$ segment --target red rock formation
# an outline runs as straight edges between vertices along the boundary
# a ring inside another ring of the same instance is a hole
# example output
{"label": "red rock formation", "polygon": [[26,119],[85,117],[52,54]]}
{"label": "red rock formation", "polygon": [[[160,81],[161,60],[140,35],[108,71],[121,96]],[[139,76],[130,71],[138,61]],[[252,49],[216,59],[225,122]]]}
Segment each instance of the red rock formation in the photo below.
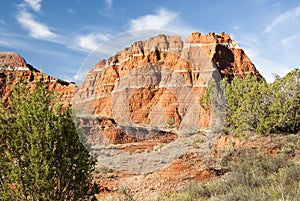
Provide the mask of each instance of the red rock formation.
{"label": "red rock formation", "polygon": [[75,84],[69,83],[55,78],[40,72],[33,68],[31,65],[27,64],[25,60],[21,56],[16,53],[10,52],[0,52],[0,98],[5,101],[6,101],[11,93],[13,88],[21,77],[27,82],[29,86],[34,87],[36,81],[41,80],[48,85],[50,90],[54,90],[57,93],[59,101],[64,105],[70,104],[73,94]]}
{"label": "red rock formation", "polygon": [[255,67],[244,52],[238,45],[236,41],[232,40],[228,34],[223,33],[219,34],[211,33],[203,35],[197,32],[191,34],[184,43],[179,36],[171,36],[159,35],[148,40],[136,42],[108,59],[99,61],[95,66],[88,74],[84,82],[80,84],[76,91],[74,99],[75,103],[76,112],[78,116],[100,116],[115,119],[117,123],[124,123],[128,122],[144,126],[149,125],[155,126],[164,124],[164,128],[173,128],[180,125],[191,126],[196,126],[199,128],[209,128],[211,125],[211,112],[199,106],[200,97],[204,95],[210,79],[218,82],[222,77],[226,76],[231,79],[235,76],[244,76],[250,73],[260,76]]}
{"label": "red rock formation", "polygon": [[26,61],[21,56],[16,53],[12,52],[1,52],[0,54],[0,58],[1,70],[15,69],[19,69],[23,68],[28,70]]}
{"label": "red rock formation", "polygon": [[[205,34],[194,32],[183,42],[179,36],[158,35],[145,41],[139,41],[117,53],[106,60],[100,60],[87,75],[85,81],[78,86],[74,97],[75,109],[77,117],[105,117],[113,119],[118,123],[131,123],[140,126],[158,127],[165,129],[177,129],[182,126],[202,128],[209,128],[212,123],[212,117],[210,109],[202,108],[199,103],[201,97],[205,94],[209,81],[214,80],[218,82],[224,75],[231,79],[235,76],[244,76],[249,73],[260,76],[258,72],[245,53],[229,35],[224,33],[218,34],[213,33]],[[34,81],[42,79],[50,88],[58,93],[60,101],[64,104],[68,104],[73,96],[74,84],[67,83],[37,71],[32,66],[28,65],[24,59],[15,53],[4,52],[0,54],[0,94],[5,100],[9,96],[14,85],[19,77],[23,76],[30,85],[34,85]]]}
{"label": "red rock formation", "polygon": [[187,43],[195,44],[199,44],[203,45],[203,49],[205,49],[208,55],[212,56],[212,60],[220,72],[223,77],[225,76],[231,79],[235,76],[239,76],[243,77],[249,73],[251,73],[261,78],[261,76],[253,64],[243,50],[239,47],[237,42],[231,39],[229,34],[226,34],[223,32],[219,35],[212,32],[206,35],[202,35],[200,32],[195,32],[190,35],[186,40]]}

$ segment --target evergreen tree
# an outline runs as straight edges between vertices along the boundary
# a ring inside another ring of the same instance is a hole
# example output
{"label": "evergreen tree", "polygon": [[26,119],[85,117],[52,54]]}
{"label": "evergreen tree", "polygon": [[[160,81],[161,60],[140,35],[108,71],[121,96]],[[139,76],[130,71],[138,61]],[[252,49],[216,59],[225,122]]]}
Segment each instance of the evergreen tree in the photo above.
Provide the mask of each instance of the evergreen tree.
{"label": "evergreen tree", "polygon": [[272,130],[275,132],[290,132],[295,133],[300,130],[300,69],[294,69],[293,71],[289,72],[286,76],[282,77],[276,76],[274,81],[271,85],[270,89],[272,94],[273,100],[272,104],[270,107],[270,114],[267,120],[272,123]]}
{"label": "evergreen tree", "polygon": [[258,114],[258,110],[263,110],[259,99],[264,95],[258,91],[261,88],[266,86],[264,80],[258,81],[257,78],[249,74],[244,78],[236,77],[230,82],[226,79],[222,81],[225,86],[225,94],[227,102],[227,126],[233,129],[234,131],[239,132],[247,130],[251,130],[255,129],[258,123],[261,114]]}
{"label": "evergreen tree", "polygon": [[70,107],[64,108],[56,104],[54,96],[41,82],[38,81],[35,88],[28,88],[26,84],[21,81],[13,90],[8,106],[1,105],[0,114],[0,140],[1,144],[0,149],[1,153],[0,162],[0,200],[89,200],[93,198],[92,192],[93,188],[91,180],[91,175],[95,162],[81,143],[76,131],[72,118],[72,113]]}
{"label": "evergreen tree", "polygon": [[269,84],[263,80],[257,80],[256,76],[249,75],[245,78],[235,77],[230,83],[227,78],[222,81],[224,86],[227,105],[226,125],[233,131],[241,134],[245,131],[251,130],[260,133],[266,134],[282,132],[288,132],[297,133],[300,129],[300,69],[295,69],[283,77],[276,76],[274,82]]}

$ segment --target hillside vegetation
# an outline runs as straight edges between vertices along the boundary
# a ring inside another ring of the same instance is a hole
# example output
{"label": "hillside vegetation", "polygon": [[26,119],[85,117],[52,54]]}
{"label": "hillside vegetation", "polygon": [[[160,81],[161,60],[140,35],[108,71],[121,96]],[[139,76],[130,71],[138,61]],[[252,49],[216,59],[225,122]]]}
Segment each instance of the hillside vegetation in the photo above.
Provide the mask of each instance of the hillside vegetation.
{"label": "hillside vegetation", "polygon": [[236,77],[230,82],[226,79],[222,81],[225,89],[225,95],[227,102],[227,114],[226,125],[229,130],[237,134],[241,134],[245,131],[255,131],[262,134],[281,133],[297,133],[300,129],[300,69],[295,69],[283,77],[275,76],[275,81],[269,84],[263,79],[259,80],[254,76],[249,75],[244,79]]}
{"label": "hillside vegetation", "polygon": [[[264,80],[259,80],[254,76],[249,75],[244,79],[236,77],[230,82],[225,78],[222,83],[225,89],[225,94],[227,102],[227,112],[225,133],[237,137],[237,139],[247,141],[260,141],[261,147],[265,146],[264,143],[274,143],[267,145],[273,147],[264,153],[263,150],[256,150],[256,147],[245,144],[242,148],[236,148],[233,140],[231,148],[225,150],[222,156],[207,159],[206,164],[215,163],[214,166],[218,165],[222,167],[224,171],[218,176],[210,180],[191,184],[182,191],[163,200],[179,200],[194,201],[203,200],[226,201],[237,201],[294,200],[292,201],[300,200],[300,157],[298,152],[300,148],[300,141],[299,137],[300,125],[300,69],[295,69],[283,77],[276,76],[274,82],[268,83]],[[268,135],[274,140],[270,141],[267,137],[261,139],[260,135]],[[254,136],[254,140],[249,138]]]}
{"label": "hillside vegetation", "polygon": [[[216,145],[211,145],[209,152],[206,156],[196,161],[209,172],[210,177],[204,181],[192,184],[178,192],[159,196],[159,200],[285,200],[299,200],[300,194],[300,171],[299,158],[300,142],[299,138],[300,122],[300,69],[295,69],[283,77],[276,76],[274,82],[270,83],[249,74],[245,79],[237,77],[230,81],[225,78],[222,82],[226,99],[226,115],[224,133],[219,135],[228,141],[223,150]],[[69,107],[62,107],[56,101],[55,95],[48,90],[41,82],[37,82],[36,87],[30,89],[21,79],[13,91],[8,104],[0,104],[0,200],[93,200],[98,188],[92,179],[95,162],[81,143],[73,122],[72,111]],[[124,187],[121,197],[115,200],[134,200],[134,195],[130,195]],[[202,141],[194,141],[195,148],[191,152],[199,158],[200,148],[196,149]]]}

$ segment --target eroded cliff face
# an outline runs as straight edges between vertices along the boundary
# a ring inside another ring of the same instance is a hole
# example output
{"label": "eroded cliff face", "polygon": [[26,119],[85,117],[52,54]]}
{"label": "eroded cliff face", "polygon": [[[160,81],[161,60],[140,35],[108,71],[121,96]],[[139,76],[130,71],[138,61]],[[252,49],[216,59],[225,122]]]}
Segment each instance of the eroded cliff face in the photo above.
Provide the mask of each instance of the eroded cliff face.
{"label": "eroded cliff face", "polygon": [[220,34],[216,34],[213,32],[203,35],[199,32],[195,32],[190,35],[186,40],[187,43],[194,44],[202,45],[204,50],[206,50],[207,54],[211,57],[212,62],[213,62],[220,73],[222,77],[227,77],[231,79],[235,76],[243,77],[250,73],[258,77],[262,77],[261,76],[253,64],[243,50],[239,47],[238,42],[231,39],[230,35],[223,32]]}
{"label": "eroded cliff face", "polygon": [[237,42],[232,40],[228,34],[223,33],[219,34],[211,33],[203,35],[197,32],[190,35],[184,43],[179,36],[173,36],[159,35],[148,40],[136,42],[108,59],[99,61],[89,73],[83,83],[80,84],[75,93],[74,100],[75,111],[77,116],[88,117],[102,117],[114,119],[118,123],[130,123],[141,126],[154,126],[163,125],[164,128],[178,128],[183,125],[201,128],[209,128],[213,120],[210,109],[204,108],[200,106],[199,102],[202,96],[206,94],[206,89],[210,81],[218,81],[225,76],[231,79],[235,76],[244,76],[250,73],[260,76],[255,67],[242,49],[238,46]]}
{"label": "eroded cliff face", "polygon": [[105,133],[121,132],[115,129],[119,123],[132,126],[174,130],[183,129],[187,127],[209,129],[215,119],[210,108],[202,107],[200,103],[201,99],[205,94],[210,81],[218,82],[221,78],[226,76],[231,79],[235,76],[244,76],[250,73],[260,76],[255,67],[242,49],[238,46],[237,42],[232,40],[229,35],[224,33],[218,34],[213,33],[205,34],[194,32],[184,41],[178,36],[159,35],[144,41],[138,41],[118,52],[106,60],[100,60],[87,75],[85,80],[75,90],[75,95],[73,95],[75,85],[52,77],[38,71],[28,64],[22,57],[15,53],[7,52],[0,53],[0,94],[6,101],[18,78],[22,77],[33,87],[36,80],[40,80],[49,85],[49,89],[56,91],[62,104],[69,104],[73,97],[76,117],[110,119],[115,122],[112,130],[112,125],[102,126]]}
{"label": "eroded cliff face", "polygon": [[4,103],[7,100],[11,93],[18,80],[22,77],[23,80],[29,84],[27,85],[34,88],[36,81],[40,80],[47,85],[48,85],[49,89],[55,91],[61,104],[66,105],[70,104],[72,99],[74,90],[75,84],[66,82],[55,78],[40,72],[35,69],[29,64],[26,63],[25,59],[16,53],[12,52],[0,52],[0,98],[3,98]]}

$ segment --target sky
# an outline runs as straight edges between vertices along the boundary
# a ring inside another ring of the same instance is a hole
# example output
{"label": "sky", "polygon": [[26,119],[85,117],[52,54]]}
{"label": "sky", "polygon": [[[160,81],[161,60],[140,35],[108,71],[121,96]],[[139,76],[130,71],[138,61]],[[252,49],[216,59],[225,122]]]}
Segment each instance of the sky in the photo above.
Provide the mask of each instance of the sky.
{"label": "sky", "polygon": [[[283,75],[295,68],[299,68],[300,36],[300,0],[294,0],[195,0],[166,0],[162,1],[156,0],[69,0],[0,0],[0,51],[11,51],[19,53],[27,62],[43,72],[55,77],[70,81],[76,81],[81,68],[97,48],[105,54],[98,54],[98,58],[90,59],[90,67],[98,60],[108,58],[114,51],[105,51],[110,40],[118,44],[112,49],[116,52],[123,49],[125,44],[130,44],[133,40],[125,37],[124,33],[138,33],[130,35],[135,39],[145,30],[156,29],[163,33],[178,33],[185,39],[190,33],[195,32],[207,33],[212,32],[218,33],[225,32],[230,34],[233,39],[239,42],[240,47],[244,50],[261,74],[269,81],[273,80],[274,74]],[[141,37],[151,37],[146,33]],[[119,43],[121,35],[122,39],[124,43]]]}

